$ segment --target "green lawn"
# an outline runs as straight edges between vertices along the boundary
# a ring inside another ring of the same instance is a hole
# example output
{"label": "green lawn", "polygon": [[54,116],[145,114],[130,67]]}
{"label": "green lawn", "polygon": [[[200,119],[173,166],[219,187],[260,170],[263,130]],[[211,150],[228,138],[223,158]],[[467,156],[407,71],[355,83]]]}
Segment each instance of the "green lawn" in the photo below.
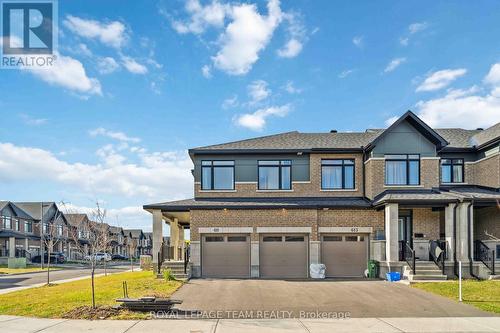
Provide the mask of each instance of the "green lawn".
{"label": "green lawn", "polygon": [[[45,271],[46,273],[46,268],[42,269],[38,266],[31,266],[29,265],[25,268],[21,268],[13,269],[9,268],[8,269],[6,265],[1,265],[0,268],[0,274],[12,274],[27,273]],[[63,269],[62,268],[55,266],[50,268],[51,271],[59,270]]]}
{"label": "green lawn", "polygon": [[[474,306],[482,310],[496,313],[500,313],[500,281],[496,280],[486,281],[464,280],[462,283],[462,294],[463,302]],[[410,286],[417,288],[450,298],[458,301],[458,281],[447,281],[449,282],[419,283],[413,284]]]}
{"label": "green lawn", "polygon": [[[0,314],[49,318],[60,318],[69,311],[77,307],[91,305],[91,279],[77,281],[55,285],[29,289],[11,293],[0,295]],[[168,281],[156,278],[151,271],[131,272],[115,274],[104,277],[95,278],[96,306],[113,306],[117,304],[114,299],[123,297],[122,281],[127,281],[129,297],[133,298],[147,296],[168,297],[183,284],[178,281]],[[145,318],[146,314],[136,313],[122,313],[119,318]]]}

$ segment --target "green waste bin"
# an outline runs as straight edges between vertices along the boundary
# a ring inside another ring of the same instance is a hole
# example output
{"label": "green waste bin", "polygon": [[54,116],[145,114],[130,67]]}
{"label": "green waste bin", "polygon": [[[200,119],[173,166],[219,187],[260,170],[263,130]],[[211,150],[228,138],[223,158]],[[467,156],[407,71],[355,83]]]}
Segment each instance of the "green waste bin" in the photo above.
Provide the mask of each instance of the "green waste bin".
{"label": "green waste bin", "polygon": [[368,277],[371,278],[378,278],[379,266],[379,262],[375,260],[369,260],[368,263]]}

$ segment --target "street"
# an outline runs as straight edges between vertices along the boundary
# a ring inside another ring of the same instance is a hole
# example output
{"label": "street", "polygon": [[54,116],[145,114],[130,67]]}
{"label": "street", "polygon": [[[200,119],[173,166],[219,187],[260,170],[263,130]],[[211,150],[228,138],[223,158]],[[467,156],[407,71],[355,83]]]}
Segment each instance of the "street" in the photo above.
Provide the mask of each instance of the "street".
{"label": "street", "polygon": [[[42,272],[6,275],[0,275],[0,291],[6,289],[31,286],[47,282],[47,271]],[[65,269],[50,272],[50,278],[51,282],[84,277],[86,276],[90,276],[90,268],[81,265],[75,266],[63,265]],[[113,273],[122,272],[130,269],[130,265],[121,263],[117,264],[111,264],[107,269],[108,273]],[[99,268],[94,272],[97,274],[103,274],[105,269]]]}

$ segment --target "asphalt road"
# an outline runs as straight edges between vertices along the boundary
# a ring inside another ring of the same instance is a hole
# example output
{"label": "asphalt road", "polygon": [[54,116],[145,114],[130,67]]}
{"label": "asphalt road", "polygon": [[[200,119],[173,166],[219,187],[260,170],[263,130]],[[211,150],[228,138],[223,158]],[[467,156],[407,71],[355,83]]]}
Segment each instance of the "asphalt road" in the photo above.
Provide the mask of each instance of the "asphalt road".
{"label": "asphalt road", "polygon": [[[47,274],[45,270],[44,272],[9,275],[0,275],[0,290],[10,288],[23,287],[47,282]],[[50,272],[50,279],[53,283],[55,281],[90,276],[90,269],[82,266],[76,267],[69,267],[63,270],[53,271]],[[125,271],[130,269],[130,265],[113,265],[112,267],[108,267],[106,271],[114,273]],[[96,274],[104,273],[104,269],[100,268],[96,270]]]}

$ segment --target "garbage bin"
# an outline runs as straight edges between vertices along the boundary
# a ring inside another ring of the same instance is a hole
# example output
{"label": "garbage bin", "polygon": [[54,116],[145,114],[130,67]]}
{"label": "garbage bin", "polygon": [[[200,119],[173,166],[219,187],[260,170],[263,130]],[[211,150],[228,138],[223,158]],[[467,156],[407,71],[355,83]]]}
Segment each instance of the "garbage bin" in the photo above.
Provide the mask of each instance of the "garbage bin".
{"label": "garbage bin", "polygon": [[379,262],[375,260],[369,260],[368,265],[368,277],[371,278],[378,278],[379,270]]}

